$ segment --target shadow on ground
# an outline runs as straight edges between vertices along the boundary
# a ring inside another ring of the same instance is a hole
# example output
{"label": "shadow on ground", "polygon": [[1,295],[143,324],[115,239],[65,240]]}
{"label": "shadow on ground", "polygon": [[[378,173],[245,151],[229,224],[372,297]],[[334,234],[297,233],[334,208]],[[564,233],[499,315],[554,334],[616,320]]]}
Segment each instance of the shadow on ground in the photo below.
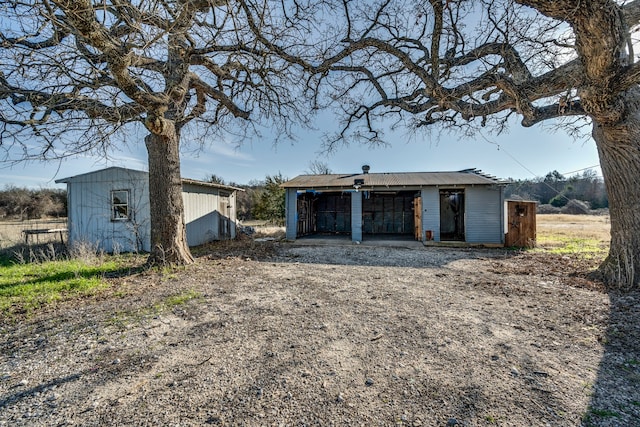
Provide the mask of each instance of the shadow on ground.
{"label": "shadow on ground", "polygon": [[589,408],[583,418],[583,425],[587,427],[614,426],[640,426],[640,291],[636,290],[628,293],[622,293],[614,292],[610,293],[611,307],[606,335],[602,338],[605,346],[605,351],[598,369],[597,381],[592,386],[592,396]]}

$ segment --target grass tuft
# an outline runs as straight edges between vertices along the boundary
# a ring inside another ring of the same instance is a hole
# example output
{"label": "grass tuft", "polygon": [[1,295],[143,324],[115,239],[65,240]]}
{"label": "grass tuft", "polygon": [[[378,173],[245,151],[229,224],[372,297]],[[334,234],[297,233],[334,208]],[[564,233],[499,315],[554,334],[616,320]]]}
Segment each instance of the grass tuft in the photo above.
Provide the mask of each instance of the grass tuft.
{"label": "grass tuft", "polygon": [[202,294],[196,291],[192,290],[188,290],[178,294],[170,296],[165,299],[161,305],[165,308],[170,308],[183,305],[192,300],[197,299],[202,297]]}

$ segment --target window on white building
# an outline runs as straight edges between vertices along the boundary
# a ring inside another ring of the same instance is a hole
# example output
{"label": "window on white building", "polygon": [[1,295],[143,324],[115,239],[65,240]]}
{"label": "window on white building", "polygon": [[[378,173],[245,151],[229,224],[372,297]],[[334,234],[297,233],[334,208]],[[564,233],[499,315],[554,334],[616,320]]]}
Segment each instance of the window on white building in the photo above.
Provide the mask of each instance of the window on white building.
{"label": "window on white building", "polygon": [[112,220],[116,221],[129,220],[130,218],[129,193],[130,194],[129,190],[112,190],[111,193],[112,217]]}

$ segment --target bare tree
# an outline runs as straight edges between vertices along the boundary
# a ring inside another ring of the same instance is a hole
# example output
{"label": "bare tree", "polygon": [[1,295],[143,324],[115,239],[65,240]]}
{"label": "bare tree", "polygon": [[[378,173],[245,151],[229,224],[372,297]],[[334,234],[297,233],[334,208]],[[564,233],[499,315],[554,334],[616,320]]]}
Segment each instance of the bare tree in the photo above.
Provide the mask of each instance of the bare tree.
{"label": "bare tree", "polygon": [[332,173],[332,171],[327,163],[319,160],[315,160],[310,162],[308,168],[309,168],[307,173],[312,174],[323,175],[327,175]]}
{"label": "bare tree", "polygon": [[371,143],[381,143],[382,123],[458,132],[472,138],[481,127],[500,133],[517,116],[525,128],[546,121],[575,135],[587,134],[589,127],[597,146],[609,198],[611,217],[611,240],[609,256],[599,268],[600,276],[613,287],[640,287],[640,187],[637,183],[640,166],[640,67],[633,50],[637,40],[633,37],[640,24],[640,1],[584,0],[427,0],[336,1],[324,7],[324,20],[332,24],[317,37],[320,59],[309,56],[303,65],[316,72],[324,86],[330,88],[344,119],[344,126],[329,144],[356,137]]}
{"label": "bare tree", "polygon": [[[299,107],[303,98],[293,92],[302,81],[297,68],[268,53],[253,33],[257,30],[264,37],[277,40],[285,46],[290,43],[295,15],[288,14],[283,3],[245,0],[99,0],[11,0],[0,3],[0,125],[0,147],[5,150],[4,162],[57,159],[82,153],[109,153],[110,145],[127,139],[126,130],[144,130],[149,166],[152,248],[149,262],[189,263],[193,260],[186,243],[181,192],[179,149],[182,135],[188,131],[204,142],[211,137],[224,137],[227,131],[239,136],[258,133],[260,124],[274,125],[279,135],[289,136],[291,123],[306,123],[305,112]],[[249,32],[247,22],[250,15],[254,25]]]}

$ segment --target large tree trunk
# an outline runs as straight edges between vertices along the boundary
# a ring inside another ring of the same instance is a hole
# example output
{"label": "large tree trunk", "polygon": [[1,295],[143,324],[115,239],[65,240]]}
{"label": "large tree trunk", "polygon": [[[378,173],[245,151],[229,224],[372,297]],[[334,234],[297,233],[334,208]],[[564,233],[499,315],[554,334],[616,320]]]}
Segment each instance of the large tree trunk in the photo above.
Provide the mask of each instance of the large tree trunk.
{"label": "large tree trunk", "polygon": [[175,264],[180,265],[194,262],[186,240],[186,231],[184,221],[184,209],[180,168],[179,149],[179,135],[173,128],[171,132],[164,132],[160,135],[151,133],[144,139],[148,153],[150,206],[151,218],[151,252],[148,260],[148,264],[157,265]]}
{"label": "large tree trunk", "polygon": [[597,146],[603,175],[608,194],[611,224],[611,238],[609,255],[599,268],[598,274],[611,289],[628,289],[640,286],[640,91],[632,91],[626,94],[627,113],[623,120],[615,124],[599,124],[594,121],[593,136]]}

